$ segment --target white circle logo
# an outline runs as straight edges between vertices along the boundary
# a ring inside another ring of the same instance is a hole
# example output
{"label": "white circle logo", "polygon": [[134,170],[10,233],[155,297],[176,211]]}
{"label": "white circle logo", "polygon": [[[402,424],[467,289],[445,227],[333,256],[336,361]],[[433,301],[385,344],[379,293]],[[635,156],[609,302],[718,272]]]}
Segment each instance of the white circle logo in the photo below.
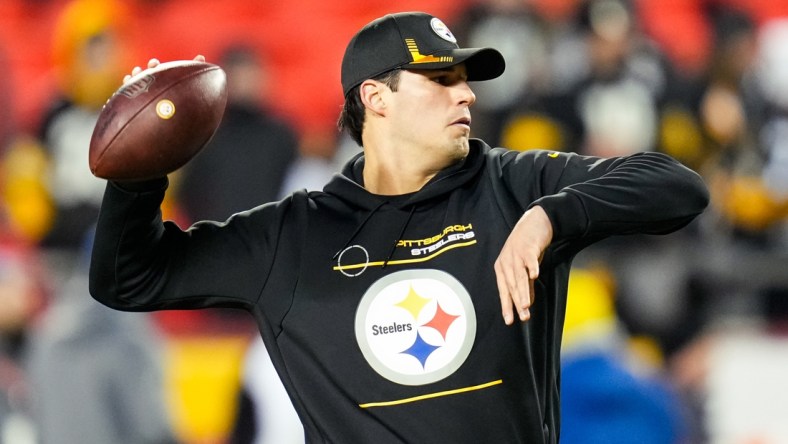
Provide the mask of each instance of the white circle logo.
{"label": "white circle logo", "polygon": [[155,108],[158,116],[163,119],[167,120],[174,116],[175,112],[175,106],[173,102],[167,99],[162,99],[157,103]]}
{"label": "white circle logo", "polygon": [[437,35],[443,39],[452,43],[458,43],[455,37],[444,22],[437,18],[432,18],[430,24],[433,30]]}
{"label": "white circle logo", "polygon": [[[348,277],[356,277],[363,273],[367,268],[369,264],[369,254],[363,246],[359,245],[351,245],[342,250],[337,259],[337,267],[342,274]],[[343,259],[348,252],[354,252],[354,250],[358,250],[364,255],[364,262],[356,265],[344,266],[342,264]]]}
{"label": "white circle logo", "polygon": [[355,330],[357,341],[366,360],[375,371],[390,381],[405,385],[422,385],[438,381],[454,373],[465,361],[474,343],[476,331],[476,317],[469,294],[459,281],[449,274],[438,270],[428,269],[424,270],[405,270],[388,275],[375,282],[363,296],[356,313]]}

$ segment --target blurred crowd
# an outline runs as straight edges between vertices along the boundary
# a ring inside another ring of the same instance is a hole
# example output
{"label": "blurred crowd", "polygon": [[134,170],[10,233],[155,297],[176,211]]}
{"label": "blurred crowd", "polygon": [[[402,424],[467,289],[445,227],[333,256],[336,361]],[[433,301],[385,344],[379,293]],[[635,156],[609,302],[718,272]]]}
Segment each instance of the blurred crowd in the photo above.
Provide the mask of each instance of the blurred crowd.
{"label": "blurred crowd", "polygon": [[[92,233],[105,183],[89,174],[86,151],[99,110],[127,72],[150,57],[187,59],[201,52],[227,71],[229,100],[222,124],[208,146],[188,165],[171,176],[163,215],[185,227],[200,219],[224,220],[234,213],[281,197],[298,188],[319,189],[359,147],[334,129],[340,105],[339,64],[345,43],[356,29],[392,8],[384,1],[329,2],[304,0],[274,4],[260,0],[132,0],[3,0],[0,9],[0,115],[0,444],[67,443],[283,443],[303,440],[249,316],[229,310],[132,314],[113,312],[90,299],[86,277]],[[494,46],[506,56],[507,70],[499,79],[474,85],[473,134],[491,144],[520,150],[549,149],[604,157],[656,150],[671,155],[704,176],[712,194],[712,207],[692,225],[672,236],[611,238],[580,254],[572,274],[564,344],[562,443],[697,443],[766,444],[788,442],[788,148],[788,0],[402,0],[397,10],[424,10],[443,18],[464,46]]]}

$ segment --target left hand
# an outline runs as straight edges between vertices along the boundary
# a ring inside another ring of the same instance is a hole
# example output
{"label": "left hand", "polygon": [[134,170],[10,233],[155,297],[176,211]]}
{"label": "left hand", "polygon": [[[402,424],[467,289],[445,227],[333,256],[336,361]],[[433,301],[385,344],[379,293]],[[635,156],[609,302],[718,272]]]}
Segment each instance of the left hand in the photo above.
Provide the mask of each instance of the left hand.
{"label": "left hand", "polygon": [[514,309],[522,322],[530,319],[530,307],[534,301],[534,283],[539,275],[539,267],[544,252],[552,240],[553,234],[552,224],[544,210],[539,206],[535,206],[524,213],[513,229],[506,241],[494,265],[502,308],[503,317],[506,324],[511,325],[514,321]]}
{"label": "left hand", "polygon": [[[136,66],[132,69],[131,74],[124,75],[123,84],[125,84],[134,76],[140,73],[144,69],[139,66]],[[147,69],[153,68],[157,66],[161,63],[157,58],[152,58],[148,60]],[[205,62],[205,56],[199,54],[192,59],[199,62]]]}

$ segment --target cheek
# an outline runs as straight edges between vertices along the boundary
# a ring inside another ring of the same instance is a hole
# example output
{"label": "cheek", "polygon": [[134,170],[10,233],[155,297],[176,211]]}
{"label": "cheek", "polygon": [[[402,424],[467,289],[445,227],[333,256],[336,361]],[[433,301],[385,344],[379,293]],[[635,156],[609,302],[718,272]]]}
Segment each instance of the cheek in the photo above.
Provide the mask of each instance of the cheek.
{"label": "cheek", "polygon": [[417,134],[424,139],[428,139],[433,136],[438,136],[444,127],[443,120],[439,116],[437,110],[442,109],[443,106],[436,96],[429,94],[409,94],[399,90],[396,102],[391,103],[391,112],[396,115],[398,130],[404,133]]}
{"label": "cheek", "polygon": [[429,109],[429,104],[415,101],[409,103],[400,105],[396,111],[399,129],[406,132],[419,132],[427,130],[430,126],[432,119]]}

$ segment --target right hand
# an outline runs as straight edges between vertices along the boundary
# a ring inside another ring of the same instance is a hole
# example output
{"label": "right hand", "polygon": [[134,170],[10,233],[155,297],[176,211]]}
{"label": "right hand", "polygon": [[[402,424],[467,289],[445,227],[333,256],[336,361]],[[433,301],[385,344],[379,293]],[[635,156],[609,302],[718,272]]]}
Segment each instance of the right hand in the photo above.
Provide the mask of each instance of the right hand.
{"label": "right hand", "polygon": [[526,211],[517,223],[508,237],[494,266],[505,325],[513,325],[516,316],[523,322],[531,318],[530,307],[534,303],[535,293],[535,282],[539,275],[539,268],[544,252],[552,240],[553,234],[552,223],[542,207],[537,205]]}
{"label": "right hand", "polygon": [[[143,70],[140,66],[137,66],[132,69],[131,74],[124,75],[123,84],[125,84],[134,76],[138,74]],[[155,67],[161,63],[157,58],[152,58],[148,61],[147,68],[149,69]],[[206,58],[202,55],[197,55],[193,60],[200,62],[205,62]]]}

